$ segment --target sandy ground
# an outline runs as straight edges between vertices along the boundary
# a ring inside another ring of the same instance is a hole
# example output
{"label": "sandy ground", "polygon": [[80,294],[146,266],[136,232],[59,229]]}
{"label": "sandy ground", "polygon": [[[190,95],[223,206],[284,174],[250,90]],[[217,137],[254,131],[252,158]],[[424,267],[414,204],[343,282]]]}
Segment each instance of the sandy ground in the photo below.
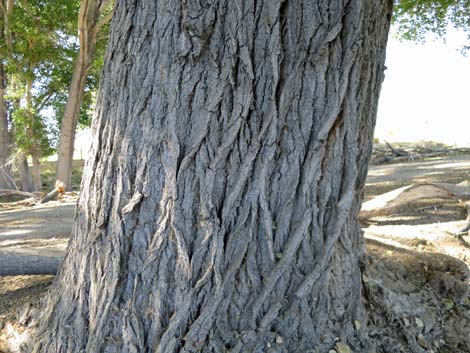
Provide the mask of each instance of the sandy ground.
{"label": "sandy ground", "polygon": [[48,204],[20,209],[0,210],[0,252],[18,252],[49,256],[63,256],[68,238],[72,227],[75,204],[74,200],[66,202],[52,202]]}

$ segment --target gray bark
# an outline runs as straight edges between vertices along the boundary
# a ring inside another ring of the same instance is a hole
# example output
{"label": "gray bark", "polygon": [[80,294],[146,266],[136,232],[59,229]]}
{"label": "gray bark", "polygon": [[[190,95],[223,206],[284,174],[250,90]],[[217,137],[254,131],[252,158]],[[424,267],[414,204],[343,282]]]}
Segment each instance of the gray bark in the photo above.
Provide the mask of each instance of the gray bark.
{"label": "gray bark", "polygon": [[389,0],[281,1],[270,0],[166,1],[120,0],[115,11],[93,127],[94,139],[87,163],[75,223],[66,258],[47,303],[35,341],[34,352],[329,352],[337,337],[357,351],[368,351],[367,332],[354,330],[354,320],[365,322],[365,310],[361,303],[361,275],[358,262],[364,245],[357,222],[372,143],[379,91],[383,77],[385,51],[392,4]]}
{"label": "gray bark", "polygon": [[41,169],[40,166],[39,153],[37,149],[33,149],[32,153],[31,154],[32,159],[33,175],[33,183],[34,191],[38,191],[38,192],[42,191]]}
{"label": "gray bark", "polygon": [[0,251],[0,276],[38,275],[55,275],[63,259],[59,257],[52,257],[29,255],[15,253],[11,253]]}
{"label": "gray bark", "polygon": [[56,181],[65,184],[67,190],[72,190],[71,182],[75,135],[81,106],[83,101],[84,90],[88,71],[96,45],[100,28],[111,19],[109,17],[101,18],[102,13],[111,0],[86,0],[81,2],[78,21],[80,46],[78,54],[74,65],[74,69],[69,89],[68,97],[61,124],[56,175]]}
{"label": "gray bark", "polygon": [[33,183],[31,177],[31,175],[28,163],[27,158],[23,153],[19,158],[18,162],[18,172],[20,176],[21,188],[22,191],[28,192],[32,192],[33,190]]}
{"label": "gray bark", "polygon": [[41,152],[38,145],[38,138],[35,134],[34,127],[34,119],[38,118],[32,113],[33,107],[32,98],[33,80],[28,80],[26,87],[25,98],[27,111],[30,115],[31,123],[30,121],[31,126],[29,126],[29,134],[32,141],[31,147],[29,152],[31,156],[32,160],[33,174],[33,191],[42,191],[42,186],[40,165],[40,161],[39,157]]}
{"label": "gray bark", "polygon": [[[6,77],[4,69],[2,57],[0,55],[0,189],[15,189],[16,187],[12,174],[11,169],[7,163],[10,156],[10,138],[8,124],[8,114],[5,96],[6,90]],[[0,36],[0,41],[6,40],[2,30]],[[0,16],[4,18],[4,15],[0,9]]]}

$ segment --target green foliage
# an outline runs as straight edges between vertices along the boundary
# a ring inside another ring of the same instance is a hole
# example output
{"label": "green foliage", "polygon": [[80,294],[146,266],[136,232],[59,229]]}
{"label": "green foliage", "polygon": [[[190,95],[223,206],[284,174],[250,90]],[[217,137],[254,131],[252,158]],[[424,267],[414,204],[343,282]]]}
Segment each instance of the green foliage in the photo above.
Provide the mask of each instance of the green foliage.
{"label": "green foliage", "polygon": [[447,29],[451,26],[464,31],[470,34],[470,0],[422,0],[418,1],[406,0],[396,0],[395,5],[393,23],[399,37],[406,40],[424,41],[426,33],[433,33],[439,37],[443,37],[447,34]]}
{"label": "green foliage", "polygon": [[0,48],[1,63],[6,72],[8,104],[13,135],[14,149],[23,153],[29,154],[34,149],[44,156],[51,154],[52,150],[50,130],[43,114],[44,110],[50,106],[49,98],[56,92],[67,89],[66,75],[70,77],[71,60],[77,48],[70,39],[76,25],[76,18],[78,14],[79,1],[57,0],[18,0],[13,2],[13,9],[10,16],[3,12],[0,24],[5,39],[10,39],[11,44],[7,45],[7,40],[1,41]]}
{"label": "green foliage", "polygon": [[[67,99],[75,59],[78,51],[77,22],[80,5],[80,0],[14,0],[13,10],[9,18],[6,12],[6,0],[0,0],[0,62],[6,73],[7,92],[6,96],[15,149],[28,154],[32,148],[39,148],[42,157],[53,153],[58,144],[59,127]],[[103,54],[108,31],[101,31],[95,56],[86,83],[85,94],[78,126],[89,126],[94,99],[103,62]],[[27,95],[28,84],[32,85],[31,93]],[[11,45],[7,44],[10,38]]]}
{"label": "green foliage", "polygon": [[17,149],[27,153],[35,149],[40,150],[40,155],[44,157],[52,154],[53,150],[50,145],[50,142],[48,138],[47,129],[41,117],[28,109],[20,108],[13,111],[13,118],[15,125],[14,142]]}

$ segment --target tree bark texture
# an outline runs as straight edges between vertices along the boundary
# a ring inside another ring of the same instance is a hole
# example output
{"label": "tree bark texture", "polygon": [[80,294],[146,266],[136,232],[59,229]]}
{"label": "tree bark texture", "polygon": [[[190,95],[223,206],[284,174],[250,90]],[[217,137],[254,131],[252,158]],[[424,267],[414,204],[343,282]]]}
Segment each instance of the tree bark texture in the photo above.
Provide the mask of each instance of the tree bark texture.
{"label": "tree bark texture", "polygon": [[78,119],[83,99],[87,74],[97,42],[99,29],[105,24],[99,20],[103,11],[109,3],[109,0],[85,0],[81,2],[79,14],[78,24],[80,45],[79,52],[76,59],[69,89],[67,101],[62,119],[59,142],[58,157],[56,173],[56,181],[65,184],[67,190],[71,190],[72,162],[73,162],[74,144]]}
{"label": "tree bark texture", "polygon": [[47,305],[35,343],[34,352],[287,352],[329,352],[337,337],[359,351],[368,345],[366,333],[354,329],[354,320],[364,321],[365,310],[361,304],[361,276],[358,261],[364,246],[357,222],[372,143],[379,91],[383,77],[385,50],[392,6],[389,0],[279,1],[272,0],[166,1],[120,0],[115,11],[93,127],[94,138],[85,173],[74,228],[67,255]]}

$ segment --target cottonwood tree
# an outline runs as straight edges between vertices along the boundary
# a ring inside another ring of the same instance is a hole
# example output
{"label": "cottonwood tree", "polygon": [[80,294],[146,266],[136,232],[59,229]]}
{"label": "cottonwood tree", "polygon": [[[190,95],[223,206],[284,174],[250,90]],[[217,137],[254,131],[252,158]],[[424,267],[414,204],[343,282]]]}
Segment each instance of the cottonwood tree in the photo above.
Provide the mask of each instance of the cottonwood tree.
{"label": "cottonwood tree", "polygon": [[[7,163],[10,156],[10,144],[11,142],[8,125],[9,125],[7,109],[7,103],[5,97],[6,82],[5,73],[1,56],[0,59],[0,189],[14,189],[15,185],[11,170]],[[4,38],[0,33],[0,41]]]}
{"label": "cottonwood tree", "polygon": [[366,331],[354,328],[354,321],[364,322],[366,313],[361,301],[361,273],[359,265],[363,244],[356,218],[361,204],[384,66],[385,50],[392,9],[392,0],[317,1],[254,0],[182,1],[119,0],[115,10],[93,126],[94,138],[82,185],[82,190],[67,256],[46,305],[33,352],[328,352],[337,337],[357,352],[369,350]]}
{"label": "cottonwood tree", "polygon": [[71,189],[72,164],[73,160],[74,146],[75,136],[80,112],[85,92],[86,81],[90,68],[95,50],[98,43],[100,30],[109,22],[112,17],[113,0],[86,0],[81,2],[78,18],[78,27],[79,49],[76,57],[67,100],[61,121],[58,154],[58,158],[56,172],[56,180],[66,185],[67,189]]}
{"label": "cottonwood tree", "polygon": [[[44,156],[51,152],[50,144],[44,120],[39,111],[49,96],[43,93],[41,74],[45,66],[56,65],[63,60],[58,58],[66,56],[67,46],[61,40],[61,29],[73,13],[73,6],[66,2],[55,1],[54,3],[41,1],[11,1],[14,6],[10,16],[8,34],[11,44],[7,45],[7,65],[10,83],[9,92],[12,107],[11,112],[13,142],[18,153],[25,156],[31,156],[33,168],[33,182],[35,191],[41,191],[42,187],[40,171],[40,157]],[[60,21],[57,16],[60,12],[61,16]]]}
{"label": "cottonwood tree", "polygon": [[[31,190],[28,164],[26,158],[30,155],[33,163],[34,189],[41,190],[40,169],[40,158],[52,152],[54,146],[50,137],[54,135],[51,122],[51,110],[58,111],[65,105],[62,93],[67,91],[72,69],[72,59],[75,54],[75,47],[71,33],[75,34],[79,2],[66,0],[42,1],[0,0],[0,25],[1,31],[0,50],[1,68],[0,72],[2,84],[0,104],[2,139],[0,145],[1,161],[16,159],[22,180],[23,190]],[[46,116],[43,112],[49,108]],[[7,138],[3,138],[4,131]]]}
{"label": "cottonwood tree", "polygon": [[[6,92],[7,76],[5,68],[5,59],[6,53],[4,50],[0,50],[0,189],[14,189],[15,187],[11,170],[7,163],[10,156],[10,149],[11,139],[9,131],[8,109],[7,108]],[[5,46],[9,43],[7,35],[9,32],[9,20],[11,16],[13,1],[9,1],[1,0],[0,5],[0,43],[6,43],[0,46]]]}

